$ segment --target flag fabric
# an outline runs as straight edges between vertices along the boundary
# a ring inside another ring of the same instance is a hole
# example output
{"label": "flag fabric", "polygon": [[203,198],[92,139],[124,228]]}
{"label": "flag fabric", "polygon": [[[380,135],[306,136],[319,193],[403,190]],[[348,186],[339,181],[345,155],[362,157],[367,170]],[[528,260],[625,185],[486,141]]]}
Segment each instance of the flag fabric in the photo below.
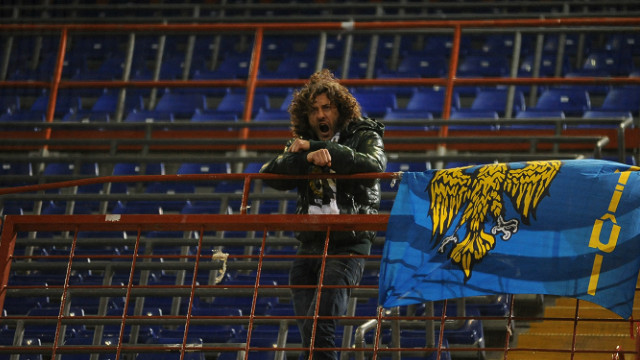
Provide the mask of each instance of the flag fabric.
{"label": "flag fabric", "polygon": [[389,220],[381,265],[379,289],[379,304],[386,308],[431,301],[492,294],[549,294],[575,298],[599,304],[624,318],[630,318],[640,264],[640,168],[605,160],[569,160],[565,161],[540,161],[503,163],[438,170],[403,173]]}

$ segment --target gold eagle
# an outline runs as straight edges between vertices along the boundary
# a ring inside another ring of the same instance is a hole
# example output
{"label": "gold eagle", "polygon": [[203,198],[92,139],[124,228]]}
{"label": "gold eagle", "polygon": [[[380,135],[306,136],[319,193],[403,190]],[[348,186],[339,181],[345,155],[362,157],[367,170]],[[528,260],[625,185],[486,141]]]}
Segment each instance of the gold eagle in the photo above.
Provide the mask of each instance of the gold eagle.
{"label": "gold eagle", "polygon": [[[437,172],[427,186],[430,199],[429,214],[432,218],[434,239],[439,246],[438,251],[442,253],[449,242],[455,244],[447,256],[464,271],[466,282],[471,276],[473,266],[481,261],[495,246],[495,235],[502,231],[502,240],[508,240],[518,229],[519,221],[516,219],[504,220],[505,212],[503,194],[510,198],[514,208],[521,215],[521,221],[528,224],[542,198],[547,195],[551,183],[561,168],[561,161],[531,161],[518,166],[502,163],[481,166],[471,171],[472,166],[442,170]],[[484,231],[485,223],[490,220],[489,215],[493,218],[494,224],[490,234]],[[455,219],[459,219],[452,235],[445,237]],[[466,233],[463,240],[459,241],[457,233],[465,225]]]}

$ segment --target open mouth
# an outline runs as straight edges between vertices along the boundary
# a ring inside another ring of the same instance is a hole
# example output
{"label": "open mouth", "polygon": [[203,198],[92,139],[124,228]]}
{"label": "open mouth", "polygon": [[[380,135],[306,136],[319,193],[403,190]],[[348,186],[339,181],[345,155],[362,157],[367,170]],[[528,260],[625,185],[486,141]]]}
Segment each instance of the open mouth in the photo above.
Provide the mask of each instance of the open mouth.
{"label": "open mouth", "polygon": [[320,125],[319,123],[319,130],[324,133],[331,131],[329,125],[325,123],[321,123]]}

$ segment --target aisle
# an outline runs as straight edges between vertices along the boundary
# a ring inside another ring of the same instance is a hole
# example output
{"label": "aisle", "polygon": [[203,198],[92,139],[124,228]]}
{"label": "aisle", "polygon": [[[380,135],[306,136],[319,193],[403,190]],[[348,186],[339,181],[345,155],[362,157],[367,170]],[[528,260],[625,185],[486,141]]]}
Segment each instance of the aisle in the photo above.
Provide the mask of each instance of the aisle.
{"label": "aisle", "polygon": [[[545,307],[544,316],[545,320],[538,322],[532,322],[527,330],[519,334],[514,349],[535,349],[535,351],[525,351],[513,350],[508,353],[508,360],[596,360],[611,359],[611,355],[619,345],[623,351],[635,351],[635,340],[631,335],[631,324],[610,311],[595,304],[584,301],[579,302],[578,320],[575,321],[577,299],[568,298],[557,298],[554,303]],[[640,296],[636,296],[634,304],[634,314],[633,318],[638,319],[640,315]],[[636,357],[632,354],[627,354],[626,359]],[[574,345],[576,352],[572,356],[571,351]]]}

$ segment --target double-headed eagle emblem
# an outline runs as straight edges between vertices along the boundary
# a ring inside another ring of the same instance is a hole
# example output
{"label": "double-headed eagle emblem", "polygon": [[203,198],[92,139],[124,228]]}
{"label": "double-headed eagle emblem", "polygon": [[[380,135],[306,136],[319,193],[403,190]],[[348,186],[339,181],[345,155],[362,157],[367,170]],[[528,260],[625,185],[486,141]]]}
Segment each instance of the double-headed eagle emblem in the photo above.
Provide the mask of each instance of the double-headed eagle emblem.
{"label": "double-headed eagle emblem", "polygon": [[[466,282],[471,276],[473,266],[481,261],[495,246],[495,236],[502,232],[502,240],[509,240],[513,234],[517,232],[520,221],[529,225],[529,219],[533,216],[542,198],[547,195],[551,183],[561,168],[561,161],[533,161],[519,164],[513,163],[509,164],[503,163],[481,166],[476,168],[470,167],[455,168],[438,171],[427,186],[430,202],[429,214],[433,222],[433,237],[439,252],[443,253],[450,242],[454,244],[447,257],[464,271]],[[520,214],[520,220],[514,219],[505,220],[505,197],[510,199],[514,209]],[[489,221],[494,221],[490,233],[485,232],[485,224]],[[450,229],[454,220],[459,221],[450,235]],[[464,238],[460,241],[459,234],[464,227]]]}

